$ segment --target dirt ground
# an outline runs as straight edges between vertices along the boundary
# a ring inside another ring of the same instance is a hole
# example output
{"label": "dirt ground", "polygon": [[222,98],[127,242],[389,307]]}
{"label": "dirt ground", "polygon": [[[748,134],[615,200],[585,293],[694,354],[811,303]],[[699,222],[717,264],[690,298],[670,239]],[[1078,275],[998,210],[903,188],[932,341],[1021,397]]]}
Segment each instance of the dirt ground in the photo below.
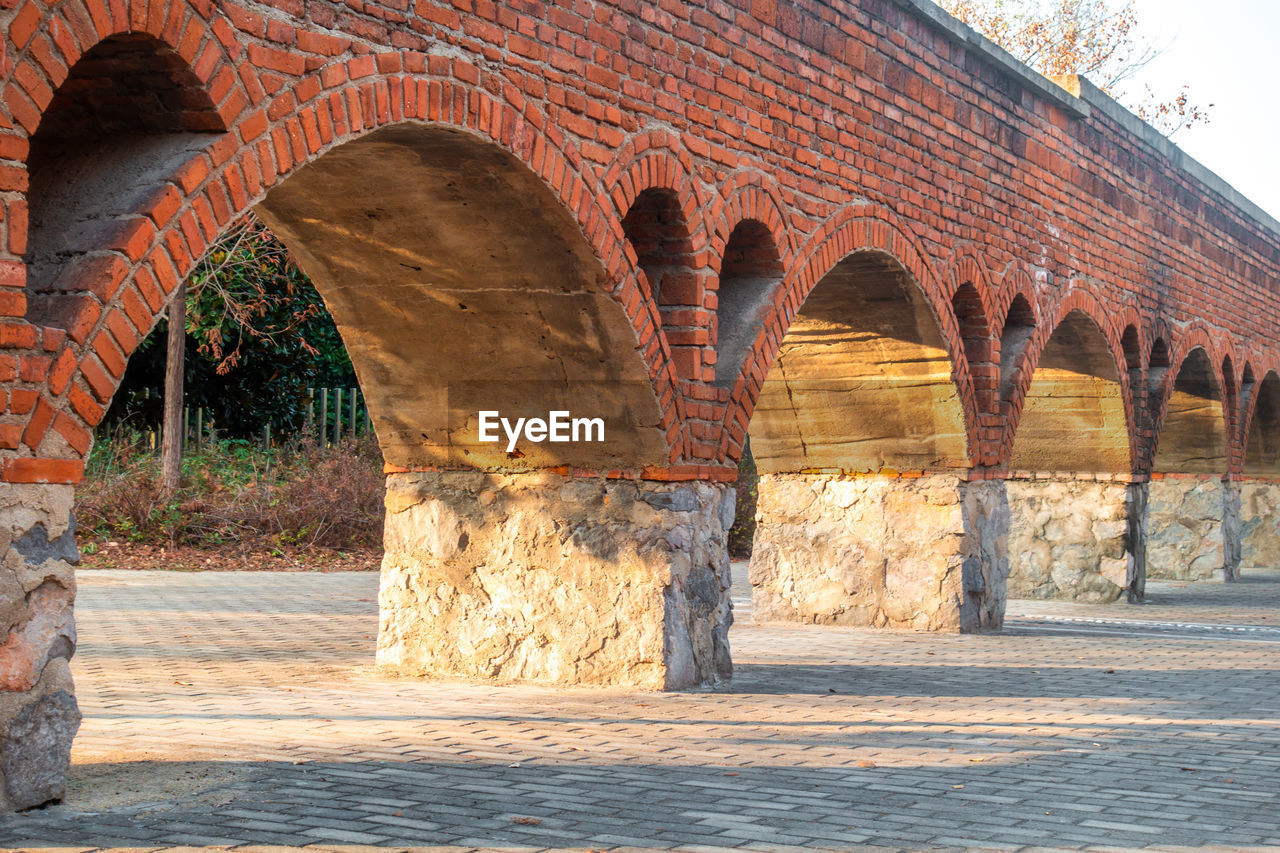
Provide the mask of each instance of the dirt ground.
{"label": "dirt ground", "polygon": [[381,566],[382,549],[337,550],[317,547],[260,549],[233,547],[217,549],[200,549],[188,547],[167,547],[145,544],[113,541],[83,545],[79,570],[108,569],[198,571],[268,571],[291,572],[377,571]]}

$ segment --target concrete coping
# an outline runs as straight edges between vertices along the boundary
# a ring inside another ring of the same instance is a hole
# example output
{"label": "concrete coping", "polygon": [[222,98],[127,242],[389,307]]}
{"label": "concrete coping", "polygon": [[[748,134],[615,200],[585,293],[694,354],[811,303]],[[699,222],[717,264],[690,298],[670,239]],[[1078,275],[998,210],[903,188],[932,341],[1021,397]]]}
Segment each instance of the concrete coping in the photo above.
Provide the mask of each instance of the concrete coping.
{"label": "concrete coping", "polygon": [[1280,238],[1280,222],[1207,167],[1189,155],[1166,137],[1085,78],[1078,75],[1066,75],[1052,78],[1042,75],[972,28],[953,17],[932,0],[892,0],[897,4],[933,25],[953,40],[959,42],[1016,79],[1034,93],[1059,106],[1078,118],[1089,118],[1096,109],[1168,160],[1170,164],[1204,186],[1276,236]]}

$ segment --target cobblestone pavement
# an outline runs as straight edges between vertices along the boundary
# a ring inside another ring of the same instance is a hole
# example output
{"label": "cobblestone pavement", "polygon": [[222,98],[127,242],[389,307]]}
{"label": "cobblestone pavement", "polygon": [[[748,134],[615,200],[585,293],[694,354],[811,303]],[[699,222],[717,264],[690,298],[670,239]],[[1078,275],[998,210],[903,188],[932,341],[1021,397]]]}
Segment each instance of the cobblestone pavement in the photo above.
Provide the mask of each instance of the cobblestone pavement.
{"label": "cobblestone pavement", "polygon": [[97,571],[80,574],[78,689],[85,720],[74,751],[73,781],[66,804],[0,820],[0,847],[159,847],[186,845],[448,846],[466,849],[803,847],[833,849],[1280,848],[1280,592],[1280,572],[1254,572],[1239,584],[1153,584],[1149,608],[1011,602],[1009,630],[1001,636],[944,636],[818,627],[755,627],[742,599],[732,637],[738,674],[731,686],[714,691],[651,695],[599,689],[558,690],[381,679],[370,671],[376,626],[376,577],[372,574],[177,573]]}

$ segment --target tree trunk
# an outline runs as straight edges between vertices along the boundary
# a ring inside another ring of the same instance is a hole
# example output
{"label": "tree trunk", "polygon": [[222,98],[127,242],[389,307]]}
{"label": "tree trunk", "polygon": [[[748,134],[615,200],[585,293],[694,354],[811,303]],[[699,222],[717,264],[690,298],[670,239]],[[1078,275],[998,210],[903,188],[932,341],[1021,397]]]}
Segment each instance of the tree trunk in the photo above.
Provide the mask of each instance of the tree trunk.
{"label": "tree trunk", "polygon": [[162,498],[171,498],[179,488],[184,426],[183,422],[186,291],[186,285],[183,281],[174,293],[168,309],[168,328],[164,399],[161,481]]}

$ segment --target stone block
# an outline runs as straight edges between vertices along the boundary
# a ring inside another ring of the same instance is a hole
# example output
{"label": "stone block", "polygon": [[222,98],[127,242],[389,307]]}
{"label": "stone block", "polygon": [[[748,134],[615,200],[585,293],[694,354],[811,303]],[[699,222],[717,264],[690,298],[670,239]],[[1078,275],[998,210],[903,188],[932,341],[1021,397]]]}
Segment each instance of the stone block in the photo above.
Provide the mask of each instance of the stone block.
{"label": "stone block", "polygon": [[1145,531],[1141,518],[1146,502],[1146,486],[1118,482],[1061,477],[1045,479],[1007,481],[1011,519],[1009,596],[1020,598],[1060,599],[1090,602],[1110,602],[1127,593],[1132,601],[1141,598],[1144,583],[1143,562]]}
{"label": "stone block", "polygon": [[1240,485],[1241,515],[1241,568],[1280,568],[1280,483],[1264,481],[1248,480]]}
{"label": "stone block", "polygon": [[1003,616],[1008,516],[1001,482],[968,483],[951,474],[936,474],[914,479],[874,476],[768,474],[760,479],[756,534],[750,566],[754,618],[759,622],[795,622],[901,628],[932,631],[971,631],[1000,627]]}
{"label": "stone block", "polygon": [[1167,580],[1206,580],[1221,575],[1234,546],[1228,546],[1225,534],[1238,536],[1239,527],[1228,522],[1228,489],[1217,477],[1191,478],[1164,478],[1151,481],[1148,514],[1149,531],[1147,556],[1148,578]]}
{"label": "stone block", "polygon": [[734,492],[730,485],[571,478],[547,472],[492,474],[459,471],[392,475],[388,480],[385,546],[380,595],[381,617],[377,662],[383,669],[429,677],[623,686],[669,690],[715,682],[732,675],[727,632],[732,620],[726,542]]}
{"label": "stone block", "polygon": [[3,744],[3,768],[5,793],[11,807],[18,810],[32,808],[63,799],[70,760],[70,746],[82,720],[75,698],[64,689],[43,696],[24,706],[9,723]]}

